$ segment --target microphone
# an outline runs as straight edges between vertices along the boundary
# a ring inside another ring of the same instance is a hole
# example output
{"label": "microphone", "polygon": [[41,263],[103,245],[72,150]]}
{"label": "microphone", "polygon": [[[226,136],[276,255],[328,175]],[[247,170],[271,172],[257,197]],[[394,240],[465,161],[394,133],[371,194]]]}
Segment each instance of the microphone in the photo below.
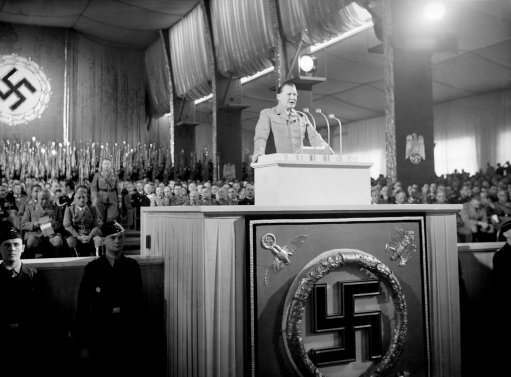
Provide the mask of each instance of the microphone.
{"label": "microphone", "polygon": [[334,120],[337,121],[339,128],[339,153],[341,156],[342,152],[342,127],[341,120],[334,115],[336,114],[329,114],[328,116],[329,118]]}
{"label": "microphone", "polygon": [[327,140],[329,147],[330,145],[330,123],[328,117],[324,114],[320,108],[316,108],[318,109],[315,109],[315,112],[319,114],[325,119],[327,128]]}
{"label": "microphone", "polygon": [[303,108],[303,112],[306,113],[311,120],[311,124],[313,125],[314,129],[316,129],[316,123],[314,118],[312,114],[310,113],[309,108],[305,107],[307,108]]}

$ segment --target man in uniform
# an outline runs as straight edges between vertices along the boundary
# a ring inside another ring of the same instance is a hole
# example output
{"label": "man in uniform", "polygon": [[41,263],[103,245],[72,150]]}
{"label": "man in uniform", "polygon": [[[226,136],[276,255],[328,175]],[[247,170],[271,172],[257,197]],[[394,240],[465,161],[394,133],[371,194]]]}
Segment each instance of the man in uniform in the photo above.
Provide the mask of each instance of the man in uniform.
{"label": "man in uniform", "polygon": [[255,128],[254,145],[254,150],[252,162],[256,162],[259,156],[265,154],[266,146],[270,131],[272,132],[276,150],[277,153],[300,153],[303,146],[303,141],[306,134],[312,147],[324,147],[328,153],[333,153],[332,150],[310,123],[305,115],[299,113],[294,109],[297,102],[297,90],[295,84],[291,81],[286,81],[277,89],[277,97],[278,103],[275,107],[262,110]]}
{"label": "man in uniform", "polygon": [[106,222],[101,227],[101,233],[105,250],[105,254],[89,263],[85,268],[79,291],[77,312],[78,330],[78,340],[82,348],[82,357],[90,359],[93,375],[117,376],[136,375],[140,364],[141,356],[144,346],[139,341],[141,333],[138,325],[145,321],[141,317],[142,309],[142,285],[140,267],[136,261],[123,255],[124,235],[124,230],[121,225],[116,222]]}
{"label": "man in uniform", "polygon": [[0,255],[2,259],[0,267],[0,356],[3,360],[0,364],[0,376],[18,376],[41,375],[34,373],[36,367],[41,373],[43,366],[41,356],[42,352],[37,345],[41,342],[41,317],[41,307],[40,303],[41,291],[37,271],[23,263],[21,258],[24,248],[21,236],[17,229],[8,221],[1,221],[0,226]]}
{"label": "man in uniform", "polygon": [[101,165],[101,171],[95,174],[90,187],[91,189],[91,195],[92,205],[95,206],[102,221],[104,222],[116,220],[119,214],[118,209],[118,198],[119,194],[118,189],[118,180],[114,173],[112,166],[112,161],[108,159],[103,159]]}
{"label": "man in uniform", "polygon": [[52,201],[50,191],[46,189],[38,192],[37,202],[27,204],[21,223],[22,229],[26,231],[25,236],[27,244],[27,253],[29,258],[38,257],[59,257],[63,256],[63,240],[61,235],[62,227],[62,218],[60,213],[56,204]]}
{"label": "man in uniform", "polygon": [[[511,281],[509,277],[509,273],[511,266],[511,220],[502,224],[499,233],[501,237],[505,239],[505,245],[494,254],[493,261],[493,290],[492,294],[493,306],[493,314],[492,319],[495,325],[498,330],[498,334],[502,334],[502,341],[511,330],[508,313],[504,308],[509,296],[509,289],[511,286]],[[499,342],[493,341],[494,348],[490,370],[488,371],[498,375],[508,369],[508,347],[505,342]],[[496,337],[499,336],[494,333],[492,340]]]}

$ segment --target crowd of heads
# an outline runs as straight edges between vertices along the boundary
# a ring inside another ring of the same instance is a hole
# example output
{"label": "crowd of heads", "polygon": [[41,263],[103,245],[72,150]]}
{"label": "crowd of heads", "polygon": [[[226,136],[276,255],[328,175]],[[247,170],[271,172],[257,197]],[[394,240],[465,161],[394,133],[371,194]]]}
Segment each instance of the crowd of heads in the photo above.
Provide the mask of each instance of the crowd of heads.
{"label": "crowd of heads", "polygon": [[463,208],[458,217],[458,239],[463,242],[488,241],[495,241],[498,237],[500,225],[511,216],[511,164],[507,162],[494,167],[490,165],[474,174],[456,170],[451,174],[443,175],[432,182],[421,185],[414,184],[404,187],[399,181],[393,182],[382,176],[372,181],[371,196],[373,204],[462,204]]}

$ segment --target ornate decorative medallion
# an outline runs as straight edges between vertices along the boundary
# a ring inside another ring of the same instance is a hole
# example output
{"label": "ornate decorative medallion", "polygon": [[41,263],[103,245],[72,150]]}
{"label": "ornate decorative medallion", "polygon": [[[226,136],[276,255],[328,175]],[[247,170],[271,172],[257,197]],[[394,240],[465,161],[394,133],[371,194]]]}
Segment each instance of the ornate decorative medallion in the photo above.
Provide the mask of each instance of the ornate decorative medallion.
{"label": "ornate decorative medallion", "polygon": [[[287,265],[291,263],[291,258],[297,250],[299,246],[303,244],[308,235],[301,235],[293,239],[289,244],[282,247],[277,244],[277,239],[274,233],[265,233],[261,238],[261,244],[263,248],[270,251],[273,256],[272,267],[274,272],[278,272],[282,269],[284,265]],[[267,287],[269,284],[269,276],[270,270],[268,267],[265,272],[264,282]]]}
{"label": "ornate decorative medallion", "polygon": [[417,248],[415,240],[415,232],[412,230],[405,230],[401,228],[396,228],[392,233],[391,237],[391,241],[385,245],[385,251],[390,257],[391,261],[398,261],[399,266],[405,266],[410,258],[417,252]]}
{"label": "ornate decorative medallion", "polygon": [[[378,295],[380,284],[384,284],[389,291],[394,307],[394,327],[391,331],[390,343],[386,351],[374,358],[374,362],[360,377],[370,377],[383,376],[395,364],[403,350],[407,334],[407,308],[403,291],[397,278],[388,267],[372,255],[362,251],[353,249],[334,249],[322,253],[309,262],[296,276],[286,295],[282,320],[282,330],[284,346],[289,358],[299,376],[305,376],[324,377],[316,358],[318,352],[307,352],[304,345],[304,316],[307,305],[316,299],[318,285],[321,290],[322,284],[317,284],[320,279],[333,272],[345,267],[356,267],[370,275],[373,280],[362,282],[349,282],[344,284],[350,287],[344,292],[350,292],[350,298],[357,294],[365,294]],[[371,313],[356,314],[357,320],[364,316],[368,322],[372,316],[373,324],[379,329],[379,322],[375,320],[375,312]],[[318,312],[318,303],[314,302],[315,306],[314,311]],[[323,364],[328,365],[328,354]],[[310,298],[314,291],[314,300]],[[332,349],[325,349],[327,354]],[[353,311],[353,307],[350,307],[349,311]],[[344,350],[348,347],[345,343]],[[348,330],[344,329],[345,335]]]}
{"label": "ornate decorative medallion", "polygon": [[25,124],[35,119],[40,117],[48,105],[51,94],[51,87],[49,81],[44,73],[38,65],[31,60],[14,54],[0,56],[0,122],[12,126],[21,124]]}

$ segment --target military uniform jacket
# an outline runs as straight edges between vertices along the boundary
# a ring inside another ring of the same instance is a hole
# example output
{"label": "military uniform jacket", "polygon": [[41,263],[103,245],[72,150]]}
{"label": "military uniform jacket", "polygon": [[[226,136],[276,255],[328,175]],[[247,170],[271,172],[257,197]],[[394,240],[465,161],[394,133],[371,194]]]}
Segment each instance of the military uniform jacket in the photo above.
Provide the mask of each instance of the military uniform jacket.
{"label": "military uniform jacket", "polygon": [[318,147],[327,146],[326,142],[322,139],[318,132],[312,127],[307,119],[294,110],[288,112],[278,106],[271,108],[262,110],[255,128],[254,143],[254,155],[261,155],[265,154],[267,140],[271,131],[273,135],[276,151],[278,153],[298,153],[302,149],[304,136],[307,133],[311,146]]}
{"label": "military uniform jacket", "polygon": [[47,208],[43,208],[36,202],[30,201],[32,202],[27,203],[21,222],[23,230],[30,231],[37,234],[41,234],[40,228],[33,225],[38,222],[41,217],[47,216],[50,218],[52,227],[56,233],[61,231],[62,223],[61,213],[60,212],[55,204],[50,204]]}
{"label": "military uniform jacket", "polygon": [[78,339],[82,346],[94,349],[102,349],[107,348],[113,344],[117,344],[123,347],[128,345],[123,343],[134,341],[137,337],[134,333],[138,323],[142,320],[140,316],[142,305],[142,287],[140,267],[135,260],[122,256],[115,262],[114,267],[110,264],[105,255],[89,263],[85,268],[79,290],[77,311]]}
{"label": "military uniform jacket", "polygon": [[97,200],[106,203],[117,203],[118,189],[118,180],[113,174],[106,176],[100,173],[96,173],[90,186],[92,203],[95,204]]}
{"label": "military uniform jacket", "polygon": [[93,229],[101,225],[95,208],[86,205],[82,208],[76,205],[77,204],[73,204],[66,208],[64,215],[63,224],[64,228],[73,236],[76,237],[80,235],[89,235]]}

